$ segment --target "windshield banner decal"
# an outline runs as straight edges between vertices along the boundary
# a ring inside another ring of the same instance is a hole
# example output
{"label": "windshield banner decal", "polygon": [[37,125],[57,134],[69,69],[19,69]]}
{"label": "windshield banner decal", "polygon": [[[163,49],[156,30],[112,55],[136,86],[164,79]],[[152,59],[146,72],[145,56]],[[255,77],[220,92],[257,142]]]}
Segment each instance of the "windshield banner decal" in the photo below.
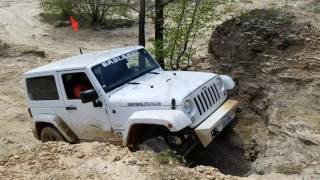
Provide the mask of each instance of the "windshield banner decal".
{"label": "windshield banner decal", "polygon": [[102,66],[105,67],[109,66],[110,65],[115,64],[127,59],[131,56],[138,54],[138,51],[134,51],[130,52],[126,54],[124,54],[120,56],[113,58],[101,63]]}

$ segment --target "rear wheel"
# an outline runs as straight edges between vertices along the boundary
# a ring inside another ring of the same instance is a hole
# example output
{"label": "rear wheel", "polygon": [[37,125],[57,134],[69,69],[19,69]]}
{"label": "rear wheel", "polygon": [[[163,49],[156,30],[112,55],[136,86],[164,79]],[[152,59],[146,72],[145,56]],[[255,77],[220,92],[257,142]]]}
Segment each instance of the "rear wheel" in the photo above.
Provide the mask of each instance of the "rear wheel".
{"label": "rear wheel", "polygon": [[64,141],[64,138],[55,128],[51,127],[46,127],[42,129],[41,134],[41,140],[42,142],[55,141]]}

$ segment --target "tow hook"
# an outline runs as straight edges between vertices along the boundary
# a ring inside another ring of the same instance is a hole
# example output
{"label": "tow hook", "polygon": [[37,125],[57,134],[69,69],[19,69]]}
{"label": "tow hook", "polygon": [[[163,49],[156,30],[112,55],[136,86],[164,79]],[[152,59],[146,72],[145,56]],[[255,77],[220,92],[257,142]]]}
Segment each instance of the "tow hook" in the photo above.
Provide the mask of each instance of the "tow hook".
{"label": "tow hook", "polygon": [[211,133],[212,135],[213,136],[219,136],[221,132],[215,129],[214,130],[213,129]]}
{"label": "tow hook", "polygon": [[235,108],[235,113],[238,114],[242,112],[242,109],[240,108]]}

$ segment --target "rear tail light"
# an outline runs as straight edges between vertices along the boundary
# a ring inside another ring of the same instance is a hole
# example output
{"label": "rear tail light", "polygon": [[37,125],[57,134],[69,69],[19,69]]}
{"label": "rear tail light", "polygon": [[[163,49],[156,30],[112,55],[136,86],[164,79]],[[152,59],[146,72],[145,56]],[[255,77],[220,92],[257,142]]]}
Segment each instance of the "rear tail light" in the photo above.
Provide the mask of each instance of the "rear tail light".
{"label": "rear tail light", "polygon": [[28,111],[31,118],[33,118],[32,113],[29,107],[28,110]]}

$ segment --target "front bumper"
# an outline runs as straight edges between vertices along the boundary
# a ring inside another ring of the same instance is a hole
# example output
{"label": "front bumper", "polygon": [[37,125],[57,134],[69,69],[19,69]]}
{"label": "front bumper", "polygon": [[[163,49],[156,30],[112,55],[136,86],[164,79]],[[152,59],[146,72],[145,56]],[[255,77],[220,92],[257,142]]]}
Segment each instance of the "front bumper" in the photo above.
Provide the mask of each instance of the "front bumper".
{"label": "front bumper", "polygon": [[228,100],[221,106],[204,121],[195,129],[195,131],[199,139],[204,147],[208,146],[213,140],[215,132],[221,132],[235,117],[235,112],[238,105],[238,101],[234,100]]}

